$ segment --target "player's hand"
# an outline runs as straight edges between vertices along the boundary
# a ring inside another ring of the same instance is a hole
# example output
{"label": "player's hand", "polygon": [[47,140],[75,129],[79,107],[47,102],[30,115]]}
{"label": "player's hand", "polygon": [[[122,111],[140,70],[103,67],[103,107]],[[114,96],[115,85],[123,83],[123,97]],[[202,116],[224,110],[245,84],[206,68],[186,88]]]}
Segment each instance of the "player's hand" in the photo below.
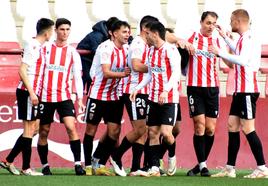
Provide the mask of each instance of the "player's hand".
{"label": "player's hand", "polygon": [[135,102],[136,98],[136,96],[138,92],[136,89],[135,91],[134,91],[130,94],[129,99],[133,102]]}
{"label": "player's hand", "polygon": [[185,44],[185,48],[188,52],[190,55],[194,55],[195,53],[195,49],[193,45],[191,43],[187,42]]}
{"label": "player's hand", "polygon": [[82,114],[84,112],[85,112],[86,107],[85,106],[83,103],[82,99],[78,99],[79,112],[80,110]]}
{"label": "player's hand", "polygon": [[168,92],[166,91],[165,91],[161,93],[159,99],[159,104],[161,105],[165,103],[167,103],[168,96]]}
{"label": "player's hand", "polygon": [[131,72],[131,69],[129,67],[125,67],[124,73],[126,78],[128,76],[129,76]]}
{"label": "player's hand", "polygon": [[216,29],[221,37],[225,38],[226,37],[226,33],[225,32],[220,25],[216,25],[216,27],[215,25]]}
{"label": "player's hand", "polygon": [[219,48],[216,46],[212,45],[208,47],[208,52],[215,54],[217,57],[219,53]]}
{"label": "player's hand", "polygon": [[37,95],[35,93],[31,93],[33,94],[30,94],[30,98],[32,103],[32,105],[37,106],[39,102]]}

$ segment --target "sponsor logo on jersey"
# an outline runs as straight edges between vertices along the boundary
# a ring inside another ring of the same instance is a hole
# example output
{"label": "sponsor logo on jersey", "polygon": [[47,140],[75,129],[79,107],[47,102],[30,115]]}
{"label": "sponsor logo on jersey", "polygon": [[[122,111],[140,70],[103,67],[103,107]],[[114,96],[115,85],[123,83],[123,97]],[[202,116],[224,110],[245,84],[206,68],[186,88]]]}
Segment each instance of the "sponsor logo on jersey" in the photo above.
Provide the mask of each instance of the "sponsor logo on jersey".
{"label": "sponsor logo on jersey", "polygon": [[199,56],[203,56],[207,58],[213,59],[215,56],[214,54],[207,51],[197,49],[196,51],[196,55]]}
{"label": "sponsor logo on jersey", "polygon": [[152,72],[157,73],[161,73],[165,72],[165,68],[161,67],[152,67]]}
{"label": "sponsor logo on jersey", "polygon": [[50,64],[48,65],[47,65],[46,69],[48,69],[50,71],[55,71],[62,72],[67,71],[64,66],[61,66]]}
{"label": "sponsor logo on jersey", "polygon": [[125,68],[115,68],[111,69],[111,71],[116,72],[124,72]]}

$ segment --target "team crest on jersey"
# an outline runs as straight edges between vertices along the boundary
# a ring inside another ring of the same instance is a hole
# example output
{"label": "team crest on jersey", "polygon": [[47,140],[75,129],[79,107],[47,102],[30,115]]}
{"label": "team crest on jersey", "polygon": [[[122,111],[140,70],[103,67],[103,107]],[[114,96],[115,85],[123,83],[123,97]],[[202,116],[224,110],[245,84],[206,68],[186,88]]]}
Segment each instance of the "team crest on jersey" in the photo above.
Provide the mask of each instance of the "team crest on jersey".
{"label": "team crest on jersey", "polygon": [[144,114],[144,109],[140,108],[142,109],[139,109],[140,115],[143,116]]}
{"label": "team crest on jersey", "polygon": [[92,120],[94,116],[94,113],[89,113],[89,119]]}
{"label": "team crest on jersey", "polygon": [[195,108],[194,105],[192,105],[190,106],[191,112],[194,112]]}

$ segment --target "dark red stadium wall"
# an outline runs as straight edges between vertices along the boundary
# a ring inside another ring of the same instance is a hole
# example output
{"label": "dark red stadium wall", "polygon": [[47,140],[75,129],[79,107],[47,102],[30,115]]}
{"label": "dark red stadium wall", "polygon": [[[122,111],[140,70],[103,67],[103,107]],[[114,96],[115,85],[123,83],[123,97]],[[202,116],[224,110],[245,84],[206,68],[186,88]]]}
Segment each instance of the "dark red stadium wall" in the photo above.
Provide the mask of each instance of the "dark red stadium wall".
{"label": "dark red stadium wall", "polygon": [[[196,164],[196,159],[192,143],[193,131],[193,126],[192,121],[189,117],[187,100],[184,96],[181,100],[182,116],[181,133],[177,138],[177,148],[176,150],[177,160],[178,167],[189,168]],[[222,97],[220,101],[220,116],[217,125],[215,142],[208,160],[208,166],[214,168],[218,166],[222,166],[226,163],[228,139],[227,126],[227,122],[230,104],[231,102],[231,97],[224,98]],[[0,159],[4,159],[14,143],[10,144],[8,149],[4,149],[5,146],[12,138],[14,141],[18,134],[14,136],[8,136],[5,140],[2,135],[9,130],[21,128],[22,124],[16,119],[16,109],[15,94],[13,93],[6,94],[2,93],[0,97]],[[58,123],[53,123],[49,137],[52,142],[57,142],[59,146],[55,149],[52,149],[49,153],[49,161],[52,167],[73,167],[73,162],[65,160],[54,152],[59,151],[59,148],[68,148],[68,138],[63,125]],[[256,129],[263,143],[264,153],[268,162],[268,129],[266,126],[268,122],[268,99],[259,99],[257,110]],[[254,168],[256,164],[247,142],[243,134],[241,132],[241,145],[237,160],[237,166],[241,168]],[[130,124],[126,113],[124,113],[124,120],[122,126],[121,140],[126,132],[130,130]],[[34,148],[32,158],[32,166],[37,167],[41,167],[36,148]],[[131,163],[131,151],[128,151],[128,153],[124,155],[123,162],[126,167],[129,167]],[[77,127],[80,137],[83,140],[85,124],[79,123]],[[100,138],[101,134],[105,129],[105,124],[101,124],[98,130],[96,139]],[[21,156],[14,162],[19,168],[21,165]],[[63,155],[72,158],[72,154],[68,154],[63,150]],[[78,114],[78,120],[81,121],[83,117],[83,114]],[[32,145],[36,147],[36,143],[35,139]]]}

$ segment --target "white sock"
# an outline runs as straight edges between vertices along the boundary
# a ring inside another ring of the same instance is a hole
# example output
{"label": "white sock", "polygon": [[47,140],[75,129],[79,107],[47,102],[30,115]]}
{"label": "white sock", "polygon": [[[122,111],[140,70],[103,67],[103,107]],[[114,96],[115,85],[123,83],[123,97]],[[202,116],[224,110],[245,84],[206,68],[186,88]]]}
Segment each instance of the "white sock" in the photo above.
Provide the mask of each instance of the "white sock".
{"label": "white sock", "polygon": [[75,164],[76,165],[81,165],[81,162],[80,161],[76,161]]}
{"label": "white sock", "polygon": [[203,168],[207,167],[206,162],[202,162],[200,163],[199,164],[199,169],[202,170]]}
{"label": "white sock", "polygon": [[50,165],[47,163],[43,165],[43,169],[44,168]]}
{"label": "white sock", "polygon": [[262,171],[264,171],[268,170],[268,168],[264,165],[260,165],[262,166],[257,166],[258,169]]}
{"label": "white sock", "polygon": [[226,167],[229,171],[230,170],[234,169],[234,166],[230,165],[226,165]]}

